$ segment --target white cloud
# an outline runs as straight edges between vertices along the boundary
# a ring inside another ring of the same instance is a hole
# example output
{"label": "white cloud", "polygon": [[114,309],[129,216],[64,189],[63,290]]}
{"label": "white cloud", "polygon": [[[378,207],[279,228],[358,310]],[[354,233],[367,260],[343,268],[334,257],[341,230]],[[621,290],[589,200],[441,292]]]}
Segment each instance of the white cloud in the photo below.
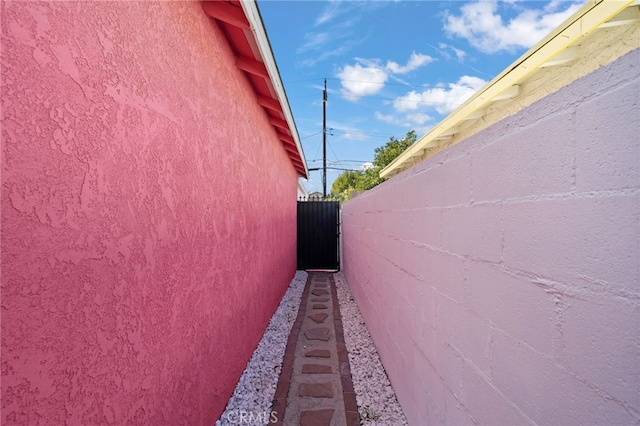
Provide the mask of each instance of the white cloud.
{"label": "white cloud", "polygon": [[355,130],[350,130],[340,135],[341,140],[342,139],[354,140],[363,141],[370,139],[367,135],[359,131]]}
{"label": "white cloud", "polygon": [[432,117],[424,113],[413,113],[415,114],[411,114],[407,115],[407,119],[412,123],[422,126],[423,125],[427,122],[432,120]]}
{"label": "white cloud", "polygon": [[326,60],[331,57],[338,56],[344,54],[353,48],[358,42],[356,41],[351,41],[343,43],[340,47],[334,49],[328,50],[324,50],[323,53],[318,53],[311,55],[300,61],[300,65],[306,67],[313,67],[318,63]]}
{"label": "white cloud", "polygon": [[[539,41],[579,8],[580,4],[572,3],[561,11],[556,9],[562,4],[554,0],[542,9],[529,9],[519,8],[517,15],[505,23],[498,11],[498,2],[494,0],[483,0],[466,4],[460,7],[460,15],[454,15],[447,12],[445,16],[444,29],[448,34],[466,39],[473,46],[485,53],[494,53],[502,51],[513,51],[518,48],[529,48]],[[517,2],[509,7],[518,7]]]}
{"label": "white cloud", "polygon": [[[325,9],[320,16],[316,19],[315,26],[323,28],[309,32],[304,35],[304,43],[297,48],[296,51],[300,65],[306,67],[311,67],[334,56],[339,56],[344,54],[365,40],[367,36],[354,32],[354,26],[358,20],[347,13],[355,7],[338,0],[329,0]],[[346,14],[348,18],[344,18]]]}
{"label": "white cloud", "polygon": [[355,101],[364,96],[376,94],[383,88],[388,76],[387,71],[384,69],[375,65],[364,66],[357,62],[355,65],[346,65],[335,75],[341,80],[342,92],[343,96],[348,100]]}
{"label": "white cloud", "polygon": [[435,60],[431,56],[413,52],[410,57],[408,62],[405,66],[401,66],[393,61],[387,61],[386,69],[395,74],[405,74],[429,63]]}
{"label": "white cloud", "polygon": [[454,55],[457,60],[461,62],[466,58],[466,52],[451,45],[441,42],[438,45],[440,53],[444,55],[446,59],[451,59]]}
{"label": "white cloud", "polygon": [[458,60],[463,61],[466,56],[466,52],[463,51],[463,50],[455,48],[456,47],[451,46],[451,47],[455,53]]}
{"label": "white cloud", "polygon": [[340,12],[339,11],[340,2],[338,1],[334,2],[330,1],[327,6],[322,13],[316,20],[315,25],[321,25],[325,23],[329,22],[335,18]]}
{"label": "white cloud", "polygon": [[345,123],[333,121],[328,123],[329,133],[336,136],[341,139],[364,141],[370,139],[368,135],[356,127],[355,127],[349,123]]}
{"label": "white cloud", "polygon": [[462,76],[457,82],[439,86],[420,92],[412,91],[394,100],[393,105],[397,111],[410,111],[425,107],[431,107],[441,114],[446,114],[452,111],[475,93],[486,84],[486,81],[480,78],[471,76]]}
{"label": "white cloud", "polygon": [[361,167],[361,170],[365,170],[369,169],[373,167],[373,163],[371,162],[364,162]]}
{"label": "white cloud", "polygon": [[419,112],[417,113],[412,113],[402,117],[391,115],[384,114],[378,111],[374,112],[374,118],[385,123],[401,127],[410,128],[417,130],[423,128],[425,123],[433,120],[433,117],[429,116],[428,114]]}
{"label": "white cloud", "polygon": [[325,32],[317,32],[315,33],[308,33],[304,35],[305,43],[299,47],[296,51],[299,54],[304,53],[311,50],[317,50],[323,48],[326,44],[332,40],[329,34]]}
{"label": "white cloud", "polygon": [[406,121],[402,120],[395,116],[391,115],[386,115],[378,111],[377,110],[374,114],[374,118],[378,120],[386,123],[389,124],[401,126],[406,126]]}
{"label": "white cloud", "polygon": [[364,96],[373,95],[382,90],[388,78],[395,74],[405,74],[429,63],[434,60],[431,56],[413,52],[406,65],[400,65],[395,62],[389,60],[384,67],[377,58],[372,60],[360,58],[356,58],[356,64],[352,65],[344,65],[335,75],[341,80],[342,94],[344,98],[351,101],[355,101]]}

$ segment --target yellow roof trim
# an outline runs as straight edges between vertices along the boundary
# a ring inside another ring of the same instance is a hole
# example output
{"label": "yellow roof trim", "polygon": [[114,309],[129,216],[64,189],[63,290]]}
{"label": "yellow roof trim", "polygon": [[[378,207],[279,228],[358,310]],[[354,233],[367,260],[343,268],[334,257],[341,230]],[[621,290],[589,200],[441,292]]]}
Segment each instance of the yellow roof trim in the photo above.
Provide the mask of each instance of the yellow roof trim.
{"label": "yellow roof trim", "polygon": [[400,172],[414,164],[416,157],[420,157],[425,150],[438,146],[443,139],[449,138],[457,132],[457,127],[465,120],[474,119],[479,116],[478,112],[487,107],[488,103],[500,99],[505,99],[504,94],[517,93],[519,88],[519,83],[526,77],[547,63],[553,58],[621,12],[629,6],[638,3],[634,0],[590,0],[553,31],[523,55],[469,99],[445,118],[380,172],[382,177],[389,177]]}

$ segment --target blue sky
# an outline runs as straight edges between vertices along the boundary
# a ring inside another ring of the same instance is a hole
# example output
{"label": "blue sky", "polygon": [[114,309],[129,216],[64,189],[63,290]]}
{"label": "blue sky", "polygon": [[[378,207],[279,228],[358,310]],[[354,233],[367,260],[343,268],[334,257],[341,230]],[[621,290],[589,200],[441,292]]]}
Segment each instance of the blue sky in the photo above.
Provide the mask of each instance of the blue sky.
{"label": "blue sky", "polygon": [[[316,1],[258,0],[258,4],[298,130],[309,168],[322,167],[322,84],[327,78],[327,166],[336,168],[360,169],[373,159],[375,148],[384,145],[391,137],[402,138],[412,129],[421,136],[579,8],[584,1],[454,1]],[[312,171],[305,186],[309,192],[322,191],[322,171]],[[335,179],[343,171],[329,169],[327,175],[327,193]]]}

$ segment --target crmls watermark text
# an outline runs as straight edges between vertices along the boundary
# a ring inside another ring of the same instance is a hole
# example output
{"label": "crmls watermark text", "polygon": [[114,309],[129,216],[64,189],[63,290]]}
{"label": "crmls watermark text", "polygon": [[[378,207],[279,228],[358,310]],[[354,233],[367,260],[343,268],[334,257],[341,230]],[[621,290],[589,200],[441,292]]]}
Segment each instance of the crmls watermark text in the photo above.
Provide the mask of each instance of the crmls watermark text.
{"label": "crmls watermark text", "polygon": [[257,412],[242,410],[235,410],[227,412],[224,416],[226,421],[232,424],[255,424],[276,423],[278,420],[277,416],[277,412],[273,411]]}

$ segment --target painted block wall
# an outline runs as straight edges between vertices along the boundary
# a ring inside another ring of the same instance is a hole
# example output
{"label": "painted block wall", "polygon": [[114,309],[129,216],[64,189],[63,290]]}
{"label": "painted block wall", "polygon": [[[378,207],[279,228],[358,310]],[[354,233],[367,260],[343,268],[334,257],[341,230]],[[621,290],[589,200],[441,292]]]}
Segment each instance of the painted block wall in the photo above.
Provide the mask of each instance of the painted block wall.
{"label": "painted block wall", "polygon": [[640,419],[640,142],[638,135],[640,96],[640,49],[627,55],[348,202],[343,209],[343,265],[346,277],[410,424],[636,424]]}
{"label": "painted block wall", "polygon": [[98,424],[211,425],[217,420],[295,271],[296,174],[244,75],[235,67],[233,55],[219,27],[204,14],[200,2],[2,2],[2,294],[2,424]]}

